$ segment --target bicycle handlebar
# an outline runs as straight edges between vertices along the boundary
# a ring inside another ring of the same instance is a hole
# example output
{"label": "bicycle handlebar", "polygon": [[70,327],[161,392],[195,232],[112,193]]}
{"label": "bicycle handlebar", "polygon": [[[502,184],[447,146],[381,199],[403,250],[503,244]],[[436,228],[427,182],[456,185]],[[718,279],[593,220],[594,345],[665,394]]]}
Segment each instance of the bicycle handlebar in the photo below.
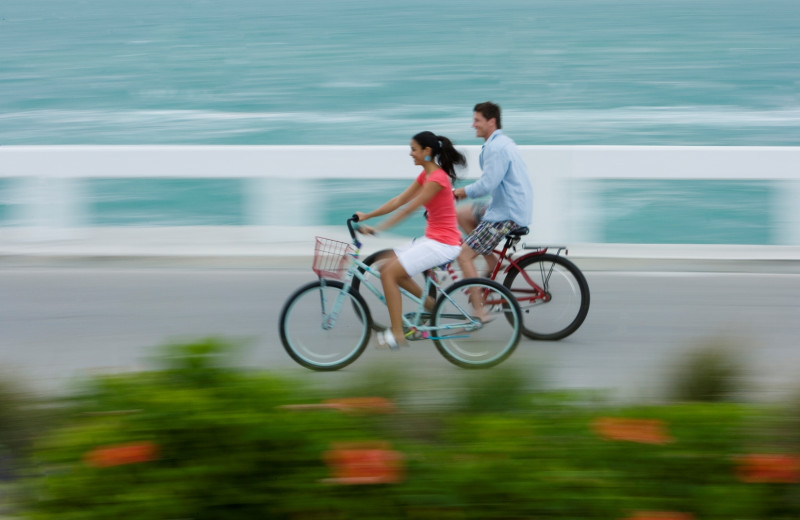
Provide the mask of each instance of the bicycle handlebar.
{"label": "bicycle handlebar", "polygon": [[359,218],[357,214],[353,214],[350,218],[346,219],[348,230],[352,239],[358,248],[362,246],[361,242],[357,240],[356,234],[356,230],[353,224],[358,222]]}

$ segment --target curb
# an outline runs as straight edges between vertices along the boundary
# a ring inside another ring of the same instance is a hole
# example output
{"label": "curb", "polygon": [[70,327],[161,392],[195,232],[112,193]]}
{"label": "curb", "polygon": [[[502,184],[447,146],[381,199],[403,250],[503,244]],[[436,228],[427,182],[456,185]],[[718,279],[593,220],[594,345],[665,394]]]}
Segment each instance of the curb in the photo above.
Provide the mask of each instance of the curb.
{"label": "curb", "polygon": [[[229,269],[265,269],[310,271],[313,255],[275,255],[253,254],[249,255],[173,254],[56,254],[48,255],[0,254],[0,268],[124,268]],[[724,259],[696,258],[612,257],[582,256],[569,253],[566,257],[586,272],[695,272],[800,274],[800,260],[790,259]]]}

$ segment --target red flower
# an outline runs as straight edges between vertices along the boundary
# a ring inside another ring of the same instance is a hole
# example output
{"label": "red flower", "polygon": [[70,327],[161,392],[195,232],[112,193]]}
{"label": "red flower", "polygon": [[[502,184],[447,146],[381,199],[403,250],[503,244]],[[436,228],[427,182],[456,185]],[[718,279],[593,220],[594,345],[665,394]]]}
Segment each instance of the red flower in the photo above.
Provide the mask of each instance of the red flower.
{"label": "red flower", "polygon": [[797,455],[779,454],[750,454],[739,459],[739,464],[737,471],[740,480],[750,483],[800,483],[800,459]]}
{"label": "red flower", "polygon": [[403,475],[403,455],[399,452],[390,449],[389,443],[383,442],[373,442],[369,443],[342,443],[333,445],[331,449],[322,456],[333,473],[332,478],[326,479],[325,482],[339,484],[388,484],[401,482]]}
{"label": "red flower", "polygon": [[666,431],[663,421],[655,419],[600,418],[599,418],[593,422],[593,428],[597,434],[609,440],[613,440],[634,442],[650,444],[663,444],[671,442],[674,440]]}
{"label": "red flower", "polygon": [[694,516],[688,513],[670,512],[648,511],[640,511],[635,513],[624,520],[693,520]]}
{"label": "red flower", "polygon": [[84,460],[87,465],[99,468],[138,463],[148,462],[156,459],[158,454],[158,448],[156,444],[147,441],[121,444],[104,446],[96,448],[90,451],[85,455]]}

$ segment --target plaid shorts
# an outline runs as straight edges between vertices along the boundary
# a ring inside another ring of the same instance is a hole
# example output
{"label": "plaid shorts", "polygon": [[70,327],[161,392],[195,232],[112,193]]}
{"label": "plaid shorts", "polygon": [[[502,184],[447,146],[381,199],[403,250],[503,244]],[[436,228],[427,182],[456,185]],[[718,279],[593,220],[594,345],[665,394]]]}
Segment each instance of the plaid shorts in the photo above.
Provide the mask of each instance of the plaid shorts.
{"label": "plaid shorts", "polygon": [[472,249],[479,254],[483,255],[490,254],[496,246],[497,246],[507,233],[519,227],[514,221],[508,220],[507,221],[495,222],[481,221],[478,226],[471,234],[467,236],[464,242]]}

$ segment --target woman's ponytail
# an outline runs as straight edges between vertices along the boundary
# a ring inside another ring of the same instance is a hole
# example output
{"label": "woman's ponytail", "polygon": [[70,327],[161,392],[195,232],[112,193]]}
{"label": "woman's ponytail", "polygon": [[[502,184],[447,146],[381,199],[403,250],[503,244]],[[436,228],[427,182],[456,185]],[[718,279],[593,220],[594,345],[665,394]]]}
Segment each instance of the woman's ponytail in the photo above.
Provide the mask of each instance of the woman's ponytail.
{"label": "woman's ponytail", "polygon": [[441,167],[450,177],[453,182],[458,178],[455,171],[455,166],[465,166],[467,161],[465,156],[456,150],[450,139],[444,136],[436,136],[438,141],[440,144],[440,149],[438,153]]}
{"label": "woman's ponytail", "polygon": [[417,142],[422,148],[431,148],[433,156],[438,158],[438,162],[442,168],[448,175],[454,182],[457,177],[455,170],[456,166],[466,166],[466,157],[456,149],[450,139],[444,136],[439,136],[429,131],[423,131],[414,136],[413,140]]}

